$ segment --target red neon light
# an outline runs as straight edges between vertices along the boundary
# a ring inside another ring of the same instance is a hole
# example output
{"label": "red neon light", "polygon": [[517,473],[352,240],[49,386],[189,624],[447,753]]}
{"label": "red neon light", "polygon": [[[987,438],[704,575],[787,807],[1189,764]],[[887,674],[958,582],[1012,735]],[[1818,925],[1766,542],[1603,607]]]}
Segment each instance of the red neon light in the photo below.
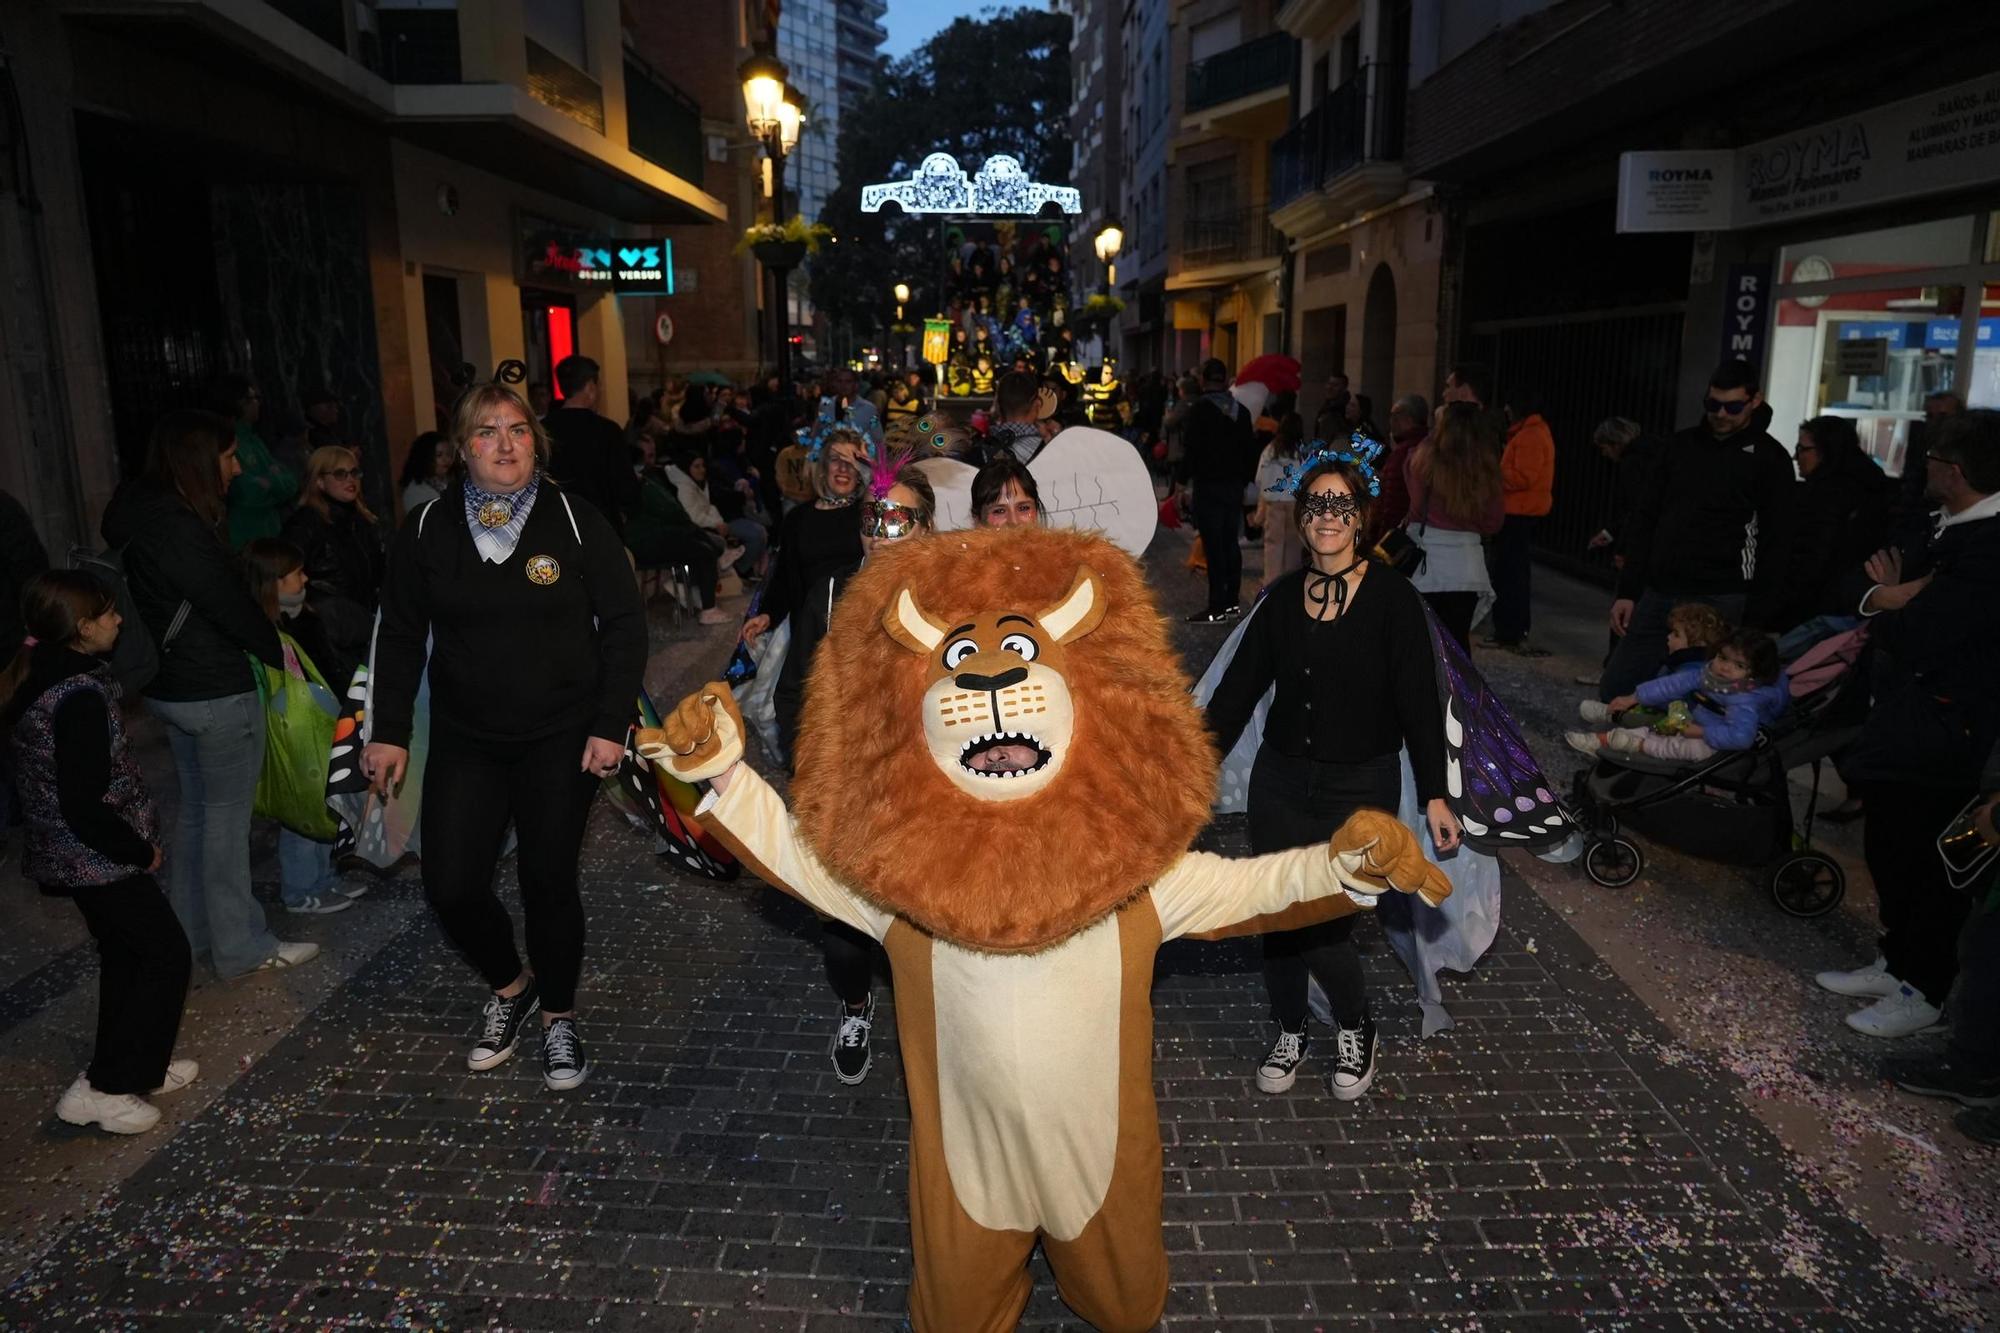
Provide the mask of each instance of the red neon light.
{"label": "red neon light", "polygon": [[553,367],[574,353],[572,313],[569,308],[562,306],[548,306],[545,311],[547,320],[551,387],[555,401],[562,401],[563,394],[559,384],[554,381]]}

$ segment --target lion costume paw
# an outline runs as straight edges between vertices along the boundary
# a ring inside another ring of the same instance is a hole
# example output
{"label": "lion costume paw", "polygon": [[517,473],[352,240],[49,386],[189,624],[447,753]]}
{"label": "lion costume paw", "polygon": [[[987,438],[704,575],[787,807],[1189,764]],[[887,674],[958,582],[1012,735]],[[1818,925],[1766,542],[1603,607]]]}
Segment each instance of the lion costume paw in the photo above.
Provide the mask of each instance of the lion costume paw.
{"label": "lion costume paw", "polygon": [[1363,809],[1348,818],[1330,838],[1330,852],[1347,876],[1355,877],[1372,886],[1418,895],[1427,904],[1436,908],[1451,892],[1451,884],[1444,872],[1425,857],[1416,834],[1392,815],[1380,810]]}
{"label": "lion costume paw", "polygon": [[659,728],[641,728],[634,741],[640,755],[666,769],[673,776],[688,783],[713,779],[737,764],[744,756],[744,725],[729,684],[715,680],[681,701]]}

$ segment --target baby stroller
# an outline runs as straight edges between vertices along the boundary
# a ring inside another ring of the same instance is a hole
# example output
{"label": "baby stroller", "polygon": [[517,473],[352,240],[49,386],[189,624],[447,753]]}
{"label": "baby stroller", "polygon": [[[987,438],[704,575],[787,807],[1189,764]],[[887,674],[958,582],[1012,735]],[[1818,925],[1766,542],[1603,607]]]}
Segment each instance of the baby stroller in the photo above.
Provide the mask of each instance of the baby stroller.
{"label": "baby stroller", "polygon": [[[1585,831],[1584,871],[1599,886],[1622,889],[1644,872],[1644,851],[1626,834],[1634,831],[1686,853],[1725,864],[1766,867],[1766,884],[1778,908],[1793,916],[1810,918],[1832,911],[1845,896],[1845,874],[1838,863],[1810,846],[1821,765],[1853,739],[1860,729],[1859,709],[1837,707],[1866,639],[1866,626],[1821,641],[1785,669],[1792,705],[1777,721],[1760,731],[1752,749],[1725,752],[1693,765],[1607,750],[1574,778],[1571,799],[1578,827]],[[1810,764],[1814,781],[1801,824],[1795,828],[1787,773]]]}

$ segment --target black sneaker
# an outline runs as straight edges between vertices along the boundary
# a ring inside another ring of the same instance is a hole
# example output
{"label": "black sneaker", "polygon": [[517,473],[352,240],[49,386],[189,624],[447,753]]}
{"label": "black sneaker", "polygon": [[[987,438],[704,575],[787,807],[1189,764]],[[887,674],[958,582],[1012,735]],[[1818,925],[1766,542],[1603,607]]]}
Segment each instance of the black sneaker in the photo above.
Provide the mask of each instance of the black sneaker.
{"label": "black sneaker", "polygon": [[1980,1144],[1991,1146],[2000,1146],[2000,1107],[1973,1107],[1958,1112],[1953,1123],[1964,1136]]}
{"label": "black sneaker", "polygon": [[540,1009],[538,986],[531,980],[528,987],[518,995],[508,998],[495,994],[490,997],[483,1011],[484,1023],[481,1035],[468,1056],[468,1067],[475,1071],[487,1070],[505,1062],[515,1052],[523,1027]]}
{"label": "black sneaker", "polygon": [[1218,624],[1232,622],[1241,616],[1241,606],[1234,606],[1221,611],[1210,611],[1192,614],[1186,617],[1187,623],[1200,624]]}
{"label": "black sneaker", "polygon": [[1336,1062],[1330,1081],[1330,1092],[1338,1100],[1354,1100],[1364,1095],[1371,1086],[1377,1071],[1377,1048],[1376,1027],[1371,1017],[1364,1015],[1359,1028],[1342,1027],[1336,1038],[1337,1047]]}
{"label": "black sneaker", "polygon": [[1882,1077],[1900,1089],[1918,1095],[1946,1098],[1970,1107],[2000,1107],[2000,1074],[1974,1072],[1955,1064],[1946,1056],[1921,1056],[1917,1057],[1895,1057],[1883,1060],[1879,1067]]}
{"label": "black sneaker", "polygon": [[544,1027],[542,1042],[542,1052],[545,1084],[550,1090],[559,1091],[573,1089],[585,1081],[588,1071],[584,1050],[573,1018],[556,1018]]}
{"label": "black sneaker", "polygon": [[1279,1093],[1289,1090],[1294,1084],[1299,1067],[1304,1063],[1309,1047],[1309,1040],[1303,1028],[1295,1033],[1281,1028],[1280,1033],[1270,1052],[1257,1071],[1256,1080],[1259,1089],[1267,1093]]}
{"label": "black sneaker", "polygon": [[875,1009],[875,998],[871,992],[862,1013],[856,1014],[844,1004],[840,1007],[840,1023],[829,1047],[836,1077],[844,1084],[857,1084],[863,1081],[872,1064],[871,1041],[872,1020]]}

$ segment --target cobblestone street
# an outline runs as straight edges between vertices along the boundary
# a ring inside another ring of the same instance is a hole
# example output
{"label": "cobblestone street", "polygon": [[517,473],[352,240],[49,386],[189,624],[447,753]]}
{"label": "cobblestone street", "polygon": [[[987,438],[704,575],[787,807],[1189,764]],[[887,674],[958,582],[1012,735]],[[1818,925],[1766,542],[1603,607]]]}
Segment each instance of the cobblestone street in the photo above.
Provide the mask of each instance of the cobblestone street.
{"label": "cobblestone street", "polygon": [[[481,1075],[463,1065],[481,991],[439,938],[409,873],[363,902],[383,940],[344,981],[82,1217],[40,1216],[34,1198],[105,1148],[101,1141],[38,1142],[34,1176],[9,1183],[22,1252],[41,1251],[0,1298],[0,1324],[23,1329],[325,1326],[832,1330],[900,1326],[908,1261],[903,1181],[906,1114],[886,987],[874,1070],[860,1089],[839,1085],[826,1059],[833,1023],[810,913],[760,884],[712,885],[675,875],[600,803],[585,865],[591,932],[583,1013],[596,1069],[578,1094],[548,1094],[529,1056]],[[1339,1104],[1313,1076],[1282,1098],[1256,1094],[1249,1076],[1267,1037],[1254,944],[1171,945],[1158,968],[1156,1069],[1167,1154],[1166,1210],[1174,1276],[1169,1329],[1805,1327],[1926,1329],[1955,1327],[1738,1096],[1738,1080],[1688,1051],[1540,895],[1510,876],[1506,927],[1475,976],[1445,980],[1457,1028],[1420,1043],[1409,981],[1376,930],[1362,933],[1386,1040],[1384,1073],[1368,1099]],[[1035,1327],[1074,1327],[1044,1274],[1028,1317]],[[719,644],[673,651],[655,680],[702,674]],[[1223,820],[1204,843],[1240,851],[1238,821]],[[1178,574],[1179,550],[1164,538],[1153,563]],[[1186,591],[1176,576],[1161,580],[1170,606]]]}

